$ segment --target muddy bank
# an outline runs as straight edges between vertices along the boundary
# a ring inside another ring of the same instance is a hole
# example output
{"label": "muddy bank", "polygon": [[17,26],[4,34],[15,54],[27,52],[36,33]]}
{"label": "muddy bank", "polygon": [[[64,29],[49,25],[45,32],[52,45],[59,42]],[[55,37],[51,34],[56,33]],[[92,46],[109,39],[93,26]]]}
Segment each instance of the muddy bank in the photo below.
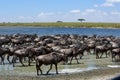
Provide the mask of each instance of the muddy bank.
{"label": "muddy bank", "polygon": [[120,68],[108,68],[106,69],[97,69],[89,71],[86,71],[78,73],[69,74],[65,74],[51,75],[53,74],[49,75],[45,75],[37,76],[32,76],[18,75],[14,74],[16,75],[0,75],[0,80],[108,80],[120,75]]}

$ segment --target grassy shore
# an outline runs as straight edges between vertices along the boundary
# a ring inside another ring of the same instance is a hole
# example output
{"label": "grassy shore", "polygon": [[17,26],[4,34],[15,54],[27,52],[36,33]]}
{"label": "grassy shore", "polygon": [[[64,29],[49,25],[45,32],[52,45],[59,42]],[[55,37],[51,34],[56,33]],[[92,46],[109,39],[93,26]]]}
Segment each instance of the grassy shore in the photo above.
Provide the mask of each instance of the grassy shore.
{"label": "grassy shore", "polygon": [[41,27],[84,27],[93,28],[91,27],[98,28],[98,27],[101,28],[120,28],[120,23],[95,23],[81,22],[83,23],[79,22],[48,22],[50,23],[44,22],[46,23],[0,23],[0,26],[28,26]]}

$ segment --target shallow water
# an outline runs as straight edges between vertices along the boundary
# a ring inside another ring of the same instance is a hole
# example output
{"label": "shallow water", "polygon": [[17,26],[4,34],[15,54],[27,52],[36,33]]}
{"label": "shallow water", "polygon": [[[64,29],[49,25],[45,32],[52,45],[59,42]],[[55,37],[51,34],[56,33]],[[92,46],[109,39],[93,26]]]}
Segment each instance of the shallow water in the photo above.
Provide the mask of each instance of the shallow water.
{"label": "shallow water", "polygon": [[0,71],[7,71],[14,70],[12,63],[10,66],[10,64],[6,64],[4,65],[0,65]]}
{"label": "shallow water", "polygon": [[80,68],[68,69],[64,69],[58,72],[61,73],[69,74],[72,73],[77,73],[87,71],[96,69],[100,69],[97,67],[90,67],[86,68]]}

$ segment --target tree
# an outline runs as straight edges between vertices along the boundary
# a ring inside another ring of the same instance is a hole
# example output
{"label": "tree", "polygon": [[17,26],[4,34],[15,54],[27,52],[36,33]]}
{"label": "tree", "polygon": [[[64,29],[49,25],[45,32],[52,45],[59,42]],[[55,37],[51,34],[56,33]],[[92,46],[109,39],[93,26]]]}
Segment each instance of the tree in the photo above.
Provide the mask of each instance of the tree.
{"label": "tree", "polygon": [[57,23],[62,23],[64,21],[57,21]]}
{"label": "tree", "polygon": [[78,19],[78,21],[82,22],[86,20],[84,19]]}

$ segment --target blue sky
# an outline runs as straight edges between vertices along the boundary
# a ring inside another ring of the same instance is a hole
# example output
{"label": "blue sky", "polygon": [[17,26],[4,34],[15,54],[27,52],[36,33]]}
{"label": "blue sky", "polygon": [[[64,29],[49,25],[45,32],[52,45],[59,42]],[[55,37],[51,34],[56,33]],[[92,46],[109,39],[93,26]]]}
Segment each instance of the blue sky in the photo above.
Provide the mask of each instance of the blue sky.
{"label": "blue sky", "polygon": [[80,18],[85,18],[87,22],[120,22],[120,0],[0,0],[0,22],[55,22],[59,20],[61,20],[65,22],[77,22],[77,19]]}

